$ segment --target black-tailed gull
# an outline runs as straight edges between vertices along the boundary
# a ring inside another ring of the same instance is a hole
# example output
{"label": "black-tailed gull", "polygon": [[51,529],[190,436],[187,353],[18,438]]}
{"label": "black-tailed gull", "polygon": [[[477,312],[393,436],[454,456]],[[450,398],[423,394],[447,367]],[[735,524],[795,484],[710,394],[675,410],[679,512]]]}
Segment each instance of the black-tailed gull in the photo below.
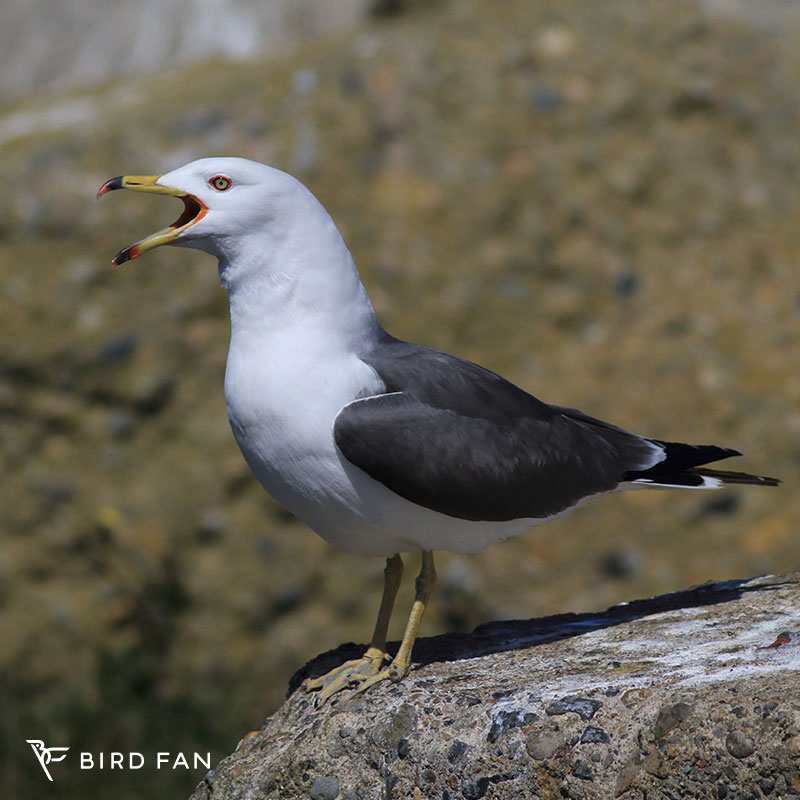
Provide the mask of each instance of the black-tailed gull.
{"label": "black-tailed gull", "polygon": [[[104,183],[97,196],[120,188],[180,197],[186,208],[174,224],[121,251],[112,262],[120,265],[163,243],[199,249],[217,257],[220,280],[230,300],[231,336],[224,384],[229,422],[246,461],[266,490],[331,544],[352,552],[387,556],[383,597],[372,641],[364,656],[306,684],[323,699],[351,685],[356,693],[385,678],[398,681],[409,671],[411,650],[436,577],[432,551],[474,552],[560,515],[591,498],[620,489],[648,487],[711,489],[727,483],[777,485],[774,479],[706,468],[701,465],[739,454],[733,449],[666,442],[639,436],[571,409],[546,404],[494,373],[465,360],[396,339],[380,327],[347,247],[327,211],[301,183],[277,169],[240,158],[207,158],[159,176],[122,176]],[[400,552],[423,553],[415,600],[399,651],[386,667],[387,626],[403,568]]]}

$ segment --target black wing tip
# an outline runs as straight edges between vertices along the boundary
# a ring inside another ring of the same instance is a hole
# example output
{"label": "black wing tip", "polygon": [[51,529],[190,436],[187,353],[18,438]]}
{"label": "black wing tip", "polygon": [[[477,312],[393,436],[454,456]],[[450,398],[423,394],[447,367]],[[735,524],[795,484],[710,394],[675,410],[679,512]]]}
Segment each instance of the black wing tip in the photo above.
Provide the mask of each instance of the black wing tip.
{"label": "black wing tip", "polygon": [[[649,441],[663,449],[664,457],[661,461],[646,469],[626,471],[622,480],[631,481],[639,480],[662,484],[677,476],[696,474],[695,468],[720,460],[743,455],[740,451],[730,448],[725,448],[714,445],[695,445],[651,439]],[[684,478],[683,482],[675,485],[693,485]]]}
{"label": "black wing tip", "polygon": [[692,471],[696,474],[705,477],[713,478],[719,480],[725,484],[756,485],[776,487],[782,483],[781,479],[772,477],[755,475],[747,473],[700,468]]}
{"label": "black wing tip", "polygon": [[642,476],[630,479],[634,483],[646,486],[684,488],[703,488],[708,489],[719,488],[723,485],[752,485],[776,487],[782,483],[780,479],[764,476],[759,476],[746,473],[697,468],[675,473]]}
{"label": "black wing tip", "polygon": [[781,483],[780,479],[741,472],[712,469],[703,465],[731,457],[742,456],[741,452],[732,448],[725,448],[712,445],[689,445],[681,443],[650,440],[664,448],[665,459],[649,469],[625,473],[624,479],[630,481],[680,487],[703,487],[705,477],[726,484],[755,485],[777,487]]}

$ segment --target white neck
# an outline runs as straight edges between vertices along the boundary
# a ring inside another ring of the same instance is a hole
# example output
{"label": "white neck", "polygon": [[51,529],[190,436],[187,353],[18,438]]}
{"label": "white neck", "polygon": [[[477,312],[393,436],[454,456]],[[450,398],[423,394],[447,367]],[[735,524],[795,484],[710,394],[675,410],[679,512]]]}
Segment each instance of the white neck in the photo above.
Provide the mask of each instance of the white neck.
{"label": "white neck", "polygon": [[303,191],[292,197],[275,220],[252,233],[218,241],[214,254],[219,258],[220,283],[228,289],[232,329],[232,344],[242,335],[260,340],[262,346],[268,338],[281,339],[291,331],[309,345],[326,350],[343,348],[350,351],[376,340],[380,330],[372,306],[346,245],[331,218],[309,191]]}

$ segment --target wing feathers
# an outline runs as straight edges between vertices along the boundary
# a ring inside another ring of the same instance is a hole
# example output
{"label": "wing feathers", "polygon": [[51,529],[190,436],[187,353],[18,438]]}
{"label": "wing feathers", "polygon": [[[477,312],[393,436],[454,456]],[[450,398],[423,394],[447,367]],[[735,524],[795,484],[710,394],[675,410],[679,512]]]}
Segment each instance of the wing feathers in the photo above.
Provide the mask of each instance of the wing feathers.
{"label": "wing feathers", "polygon": [[461,519],[503,521],[521,518],[545,518],[571,507],[584,497],[616,488],[626,470],[652,460],[652,444],[619,430],[596,429],[558,413],[507,418],[504,422],[463,415],[452,410],[433,407],[407,394],[397,393],[356,400],[343,408],[334,423],[335,442],[346,459],[401,496],[417,504]]}
{"label": "wing feathers", "polygon": [[620,483],[711,488],[722,482],[756,482],[774,485],[774,479],[697,469],[700,465],[739,454],[736,450],[711,446],[696,446],[645,438],[572,409],[548,405],[493,372],[461,359],[397,340],[387,334],[380,347],[361,356],[383,379],[387,393],[350,402],[339,413],[334,424],[334,440],[346,459],[397,494],[417,504],[454,517],[471,520],[502,521],[524,518],[543,519],[568,509],[586,497],[615,489]]}

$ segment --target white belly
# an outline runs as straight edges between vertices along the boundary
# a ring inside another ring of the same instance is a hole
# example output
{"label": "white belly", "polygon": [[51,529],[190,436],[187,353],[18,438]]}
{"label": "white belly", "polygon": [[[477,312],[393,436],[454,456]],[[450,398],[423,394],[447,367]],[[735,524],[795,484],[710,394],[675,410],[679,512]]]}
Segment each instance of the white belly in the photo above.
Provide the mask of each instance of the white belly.
{"label": "white belly", "polygon": [[386,556],[405,551],[443,549],[458,552],[475,552],[495,541],[527,531],[537,520],[517,520],[510,522],[472,522],[451,517],[417,506],[395,494],[344,459],[333,440],[333,423],[342,407],[357,397],[384,392],[384,385],[372,368],[351,354],[303,365],[301,354],[295,352],[292,358],[278,348],[270,348],[275,357],[260,350],[257,359],[233,347],[226,368],[225,393],[230,424],[244,457],[264,489],[333,546],[353,552]]}

